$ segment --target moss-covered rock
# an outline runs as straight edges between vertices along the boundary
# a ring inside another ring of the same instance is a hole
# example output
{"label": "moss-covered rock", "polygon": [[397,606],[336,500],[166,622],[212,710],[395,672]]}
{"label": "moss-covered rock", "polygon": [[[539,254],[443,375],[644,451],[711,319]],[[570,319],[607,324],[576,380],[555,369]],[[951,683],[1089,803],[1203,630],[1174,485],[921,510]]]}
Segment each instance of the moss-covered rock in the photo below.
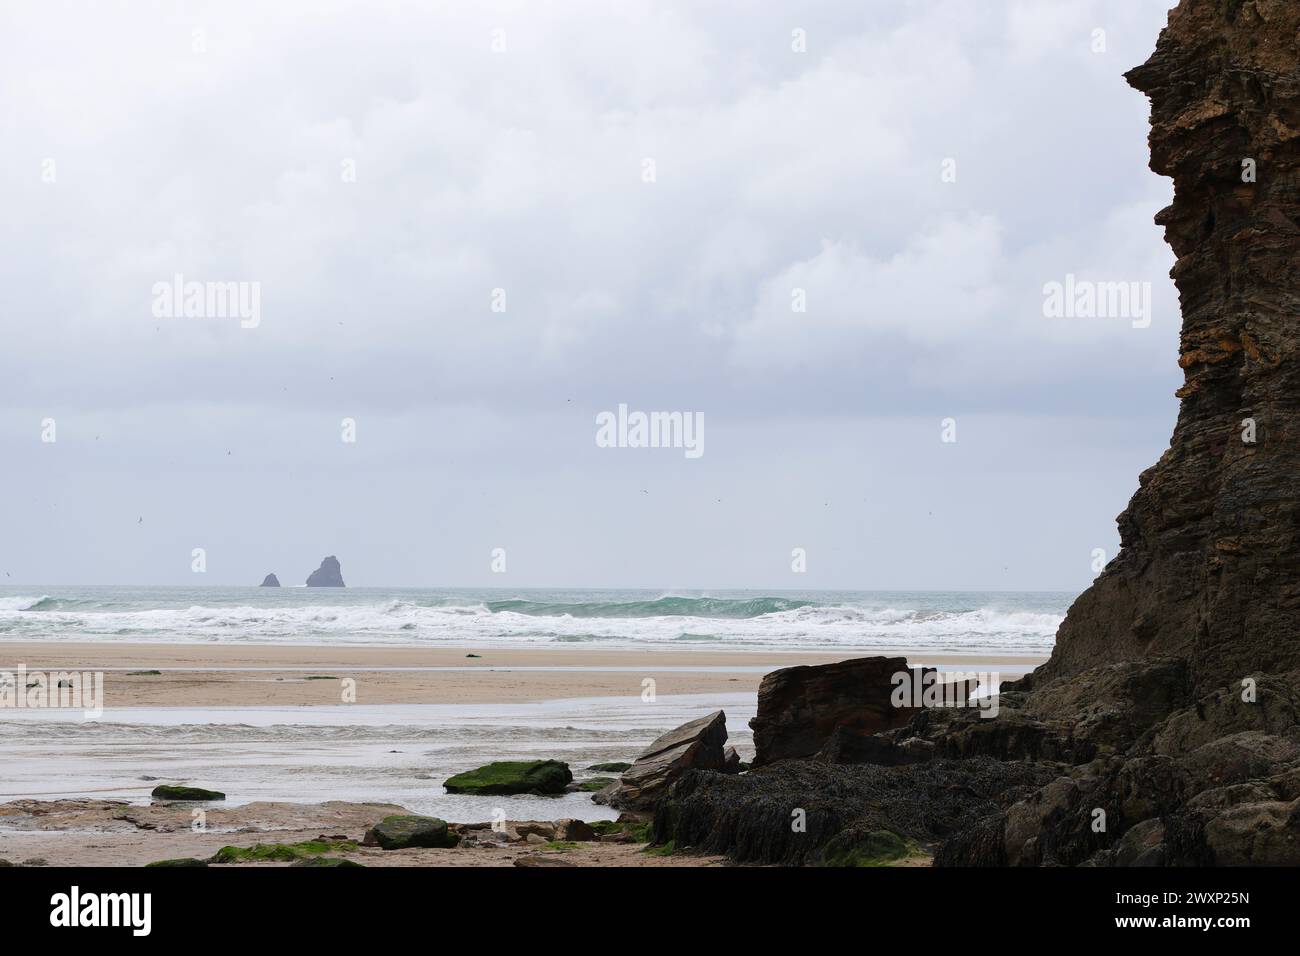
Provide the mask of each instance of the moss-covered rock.
{"label": "moss-covered rock", "polygon": [[550,795],[563,793],[573,777],[566,762],[552,760],[538,761],[499,761],[449,778],[444,784],[449,793],[479,794],[484,795],[537,794]]}
{"label": "moss-covered rock", "polygon": [[160,860],[146,864],[146,867],[207,867],[209,862],[195,858],[173,858]]}
{"label": "moss-covered rock", "polygon": [[151,796],[155,799],[177,801],[201,801],[224,800],[226,796],[225,792],[213,791],[195,787],[175,785],[159,785],[152,791]]}
{"label": "moss-covered rock", "polygon": [[337,841],[331,840],[314,840],[291,844],[276,843],[258,844],[248,847],[224,846],[207,861],[216,864],[224,864],[250,862],[292,862],[317,856],[327,853],[353,850],[357,848],[357,842],[350,840]]}
{"label": "moss-covered rock", "polygon": [[459,834],[450,833],[446,821],[437,818],[415,815],[391,815],[374,825],[366,834],[363,842],[368,845],[377,845],[385,850],[412,848],[453,848],[459,843]]}
{"label": "moss-covered rock", "polygon": [[629,769],[633,764],[625,762],[607,762],[591,765],[588,769],[592,771],[611,773],[621,773]]}
{"label": "moss-covered rock", "polygon": [[615,778],[602,776],[598,776],[580,782],[578,785],[579,790],[586,792],[593,792],[601,790],[615,782]]}

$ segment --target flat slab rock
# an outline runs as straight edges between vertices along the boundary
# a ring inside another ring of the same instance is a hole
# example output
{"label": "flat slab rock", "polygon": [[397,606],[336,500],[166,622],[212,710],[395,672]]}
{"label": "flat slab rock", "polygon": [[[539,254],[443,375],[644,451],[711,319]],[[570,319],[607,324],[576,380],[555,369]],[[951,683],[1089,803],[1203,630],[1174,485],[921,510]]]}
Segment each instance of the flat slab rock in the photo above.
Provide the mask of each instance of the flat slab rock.
{"label": "flat slab rock", "polygon": [[725,771],[729,766],[723,749],[727,739],[725,712],[719,710],[684,724],[660,736],[634,762],[617,783],[601,794],[601,801],[621,809],[651,809],[665,795],[669,786],[688,769]]}

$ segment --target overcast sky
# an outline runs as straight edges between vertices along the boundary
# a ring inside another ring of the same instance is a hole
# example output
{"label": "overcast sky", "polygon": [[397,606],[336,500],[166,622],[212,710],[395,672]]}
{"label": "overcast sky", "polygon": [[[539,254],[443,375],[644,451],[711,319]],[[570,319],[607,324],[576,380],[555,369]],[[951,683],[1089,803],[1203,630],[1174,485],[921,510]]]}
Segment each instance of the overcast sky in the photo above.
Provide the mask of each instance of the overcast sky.
{"label": "overcast sky", "polygon": [[[608,3],[6,3],[0,15],[0,402],[0,583],[256,584],[269,570],[295,584],[332,552],[352,585],[1082,589],[1092,577],[1093,548],[1116,549],[1115,517],[1167,443],[1176,413],[1178,314],[1169,251],[1151,217],[1171,199],[1171,184],[1146,169],[1147,102],[1120,75],[1149,56],[1171,0]],[[703,414],[705,451],[596,447],[596,415],[619,407]],[[1065,278],[1152,284],[1151,322],[1044,316],[1044,285]],[[154,285],[184,279],[258,283],[260,320],[155,316]],[[193,548],[206,549],[207,573],[191,572]],[[492,548],[505,548],[507,572],[492,573]],[[807,572],[792,572],[792,548],[806,549]],[[941,441],[943,419],[956,420],[956,442]]]}

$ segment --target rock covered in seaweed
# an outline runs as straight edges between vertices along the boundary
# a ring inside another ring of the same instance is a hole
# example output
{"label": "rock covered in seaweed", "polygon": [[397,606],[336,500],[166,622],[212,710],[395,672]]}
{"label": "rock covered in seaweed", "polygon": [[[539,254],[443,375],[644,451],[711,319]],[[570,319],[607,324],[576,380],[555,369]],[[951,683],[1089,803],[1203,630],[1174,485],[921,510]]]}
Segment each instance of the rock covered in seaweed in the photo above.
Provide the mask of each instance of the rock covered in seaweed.
{"label": "rock covered in seaweed", "polygon": [[526,794],[555,795],[563,793],[574,778],[566,762],[553,760],[535,761],[499,761],[453,776],[445,781],[444,785],[449,793],[496,795]]}
{"label": "rock covered in seaweed", "polygon": [[652,832],[654,842],[707,853],[725,853],[738,862],[777,864],[828,864],[878,862],[880,847],[900,843],[919,849],[998,811],[1054,778],[1060,772],[1052,766],[976,758],[968,760],[941,760],[905,767],[835,766],[809,761],[785,761],[737,776],[690,771],[682,777],[656,811]]}

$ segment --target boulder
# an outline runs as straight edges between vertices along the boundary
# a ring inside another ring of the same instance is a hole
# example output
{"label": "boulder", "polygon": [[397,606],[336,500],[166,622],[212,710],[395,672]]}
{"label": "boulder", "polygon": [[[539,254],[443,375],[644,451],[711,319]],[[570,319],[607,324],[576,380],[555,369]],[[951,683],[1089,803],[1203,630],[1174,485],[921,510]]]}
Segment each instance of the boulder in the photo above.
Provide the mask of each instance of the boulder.
{"label": "boulder", "polygon": [[1124,834],[1118,845],[1112,858],[1106,860],[1110,865],[1121,866],[1160,866],[1166,863],[1166,829],[1164,824],[1158,817],[1140,822]]}
{"label": "boulder", "polygon": [[281,587],[277,577],[274,573],[269,573],[264,579],[260,586],[263,587]]}
{"label": "boulder", "polygon": [[409,848],[451,848],[457,845],[459,838],[456,834],[450,833],[446,821],[437,818],[415,815],[393,815],[386,817],[367,831],[363,839],[363,845],[378,846],[385,851]]}
{"label": "boulder", "polygon": [[146,864],[146,867],[158,867],[169,868],[173,867],[190,868],[204,868],[209,865],[207,861],[199,858],[174,858],[159,860]]}
{"label": "boulder", "polygon": [[622,809],[652,809],[666,793],[669,786],[688,769],[722,771],[725,767],[724,745],[727,738],[724,712],[720,710],[682,725],[658,737],[623,775],[615,786],[599,795],[611,806]]}
{"label": "boulder", "polygon": [[545,843],[556,839],[557,824],[549,821],[521,821],[509,826],[507,831],[511,839],[527,841],[534,837],[538,838],[535,842]]}
{"label": "boulder", "polygon": [[174,785],[159,785],[151,792],[151,796],[155,799],[174,801],[201,801],[224,800],[226,796],[223,792],[207,790],[202,788]]}
{"label": "boulder", "polygon": [[306,583],[307,587],[345,587],[341,574],[341,566],[337,558],[331,555],[324,558],[319,568],[308,576]]}
{"label": "boulder", "polygon": [[[869,657],[831,663],[785,668],[766,674],[759,685],[757,715],[751,722],[756,750],[753,766],[758,767],[780,760],[810,758],[823,749],[837,729],[844,728],[862,736],[882,732],[908,724],[921,709],[919,701],[896,705],[897,674],[908,674],[908,688],[922,687],[935,669],[921,668],[915,675],[903,657]],[[944,698],[962,704],[974,689],[972,682],[961,682],[945,687]]]}
{"label": "boulder", "polygon": [[449,793],[492,795],[529,794],[550,795],[562,794],[573,778],[567,763],[554,760],[536,761],[500,761],[453,776],[445,781],[444,785]]}
{"label": "boulder", "polygon": [[555,821],[555,839],[559,841],[578,842],[589,842],[598,840],[598,834],[587,822],[578,819],[566,818]]}
{"label": "boulder", "polygon": [[1206,824],[1204,831],[1205,841],[1217,866],[1295,866],[1300,864],[1300,800],[1288,802],[1274,801],[1239,805],[1226,809]]}

